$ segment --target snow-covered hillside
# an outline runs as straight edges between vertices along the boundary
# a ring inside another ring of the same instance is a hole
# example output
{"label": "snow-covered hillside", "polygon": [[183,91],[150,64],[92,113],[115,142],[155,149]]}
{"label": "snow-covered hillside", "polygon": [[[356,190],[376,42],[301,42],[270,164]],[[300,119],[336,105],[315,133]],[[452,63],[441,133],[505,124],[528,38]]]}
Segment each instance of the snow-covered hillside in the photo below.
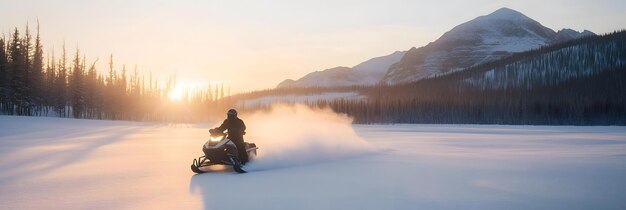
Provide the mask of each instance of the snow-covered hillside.
{"label": "snow-covered hillside", "polygon": [[[492,68],[485,69],[480,73],[467,74],[467,77],[463,79],[462,83],[483,89],[529,88],[554,85],[577,78],[588,78],[592,76],[600,74],[606,71],[618,71],[624,68],[626,61],[626,39],[622,38],[606,38],[602,41],[591,41],[571,46],[566,47],[536,56],[532,56]],[[610,81],[603,81],[604,84]],[[591,80],[586,82],[590,84]]]}
{"label": "snow-covered hillside", "polygon": [[192,159],[201,154],[200,148],[213,124],[197,125],[145,123],[0,116],[0,209],[304,209],[569,209],[625,209],[626,202],[626,127],[612,127],[437,125],[350,125],[347,118],[327,111],[289,109],[281,111],[243,117],[250,130],[245,138],[260,145],[258,160],[247,165],[249,174],[237,174],[225,167],[214,167],[214,172],[194,176],[189,167]]}
{"label": "snow-covered hillside", "polygon": [[334,87],[360,85],[372,85],[378,83],[386,73],[389,67],[400,60],[404,55],[406,51],[397,51],[393,53],[385,56],[373,58],[357,65],[351,68],[347,67],[337,67],[320,71],[312,72],[297,80],[288,79],[280,83],[277,87]]}
{"label": "snow-covered hillside", "polygon": [[547,27],[517,11],[507,8],[502,8],[488,15],[478,17],[470,21],[457,26],[443,35],[437,40],[423,47],[410,49],[398,63],[392,65],[382,80],[383,83],[394,84],[416,81],[431,76],[464,69],[478,64],[503,58],[512,54],[538,48],[547,45],[595,34],[589,31],[579,32],[567,29],[557,32]]}

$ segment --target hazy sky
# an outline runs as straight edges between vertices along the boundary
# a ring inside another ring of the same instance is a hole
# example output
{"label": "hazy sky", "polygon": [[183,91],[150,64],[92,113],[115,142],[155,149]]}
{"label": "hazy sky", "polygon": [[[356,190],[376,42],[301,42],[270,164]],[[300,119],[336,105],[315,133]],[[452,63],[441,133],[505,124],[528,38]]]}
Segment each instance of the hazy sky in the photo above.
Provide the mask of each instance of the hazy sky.
{"label": "hazy sky", "polygon": [[104,73],[109,53],[114,54],[116,64],[126,64],[128,68],[137,65],[140,73],[152,72],[163,79],[176,73],[179,79],[191,83],[205,83],[211,81],[224,81],[231,85],[234,92],[273,87],[281,81],[288,78],[297,79],[309,72],[340,66],[353,66],[370,58],[425,45],[457,25],[505,6],[517,10],[553,29],[570,28],[577,30],[588,29],[597,33],[604,33],[626,28],[626,0],[527,0],[523,1],[465,0],[412,1],[394,0],[369,1],[365,0],[265,1],[260,0],[240,1],[184,0],[168,1],[146,0],[0,0],[0,32],[8,35],[15,26],[22,30],[28,20],[33,31],[37,16],[40,21],[43,41],[48,53],[54,45],[57,56],[64,41],[72,55],[77,47],[92,61],[99,57],[99,70]]}

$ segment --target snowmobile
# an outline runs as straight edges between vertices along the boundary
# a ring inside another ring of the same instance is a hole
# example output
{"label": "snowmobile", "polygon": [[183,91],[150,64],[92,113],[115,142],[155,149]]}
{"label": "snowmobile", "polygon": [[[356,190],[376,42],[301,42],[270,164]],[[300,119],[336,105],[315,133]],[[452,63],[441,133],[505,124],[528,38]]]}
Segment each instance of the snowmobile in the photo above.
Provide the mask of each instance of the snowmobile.
{"label": "snowmobile", "polygon": [[[246,173],[238,157],[238,152],[236,146],[228,137],[228,133],[224,133],[216,129],[210,129],[210,138],[203,146],[202,150],[205,155],[193,160],[191,167],[191,170],[196,173],[202,173],[209,172],[205,168],[212,165],[231,165],[236,172],[241,173]],[[258,147],[253,143],[244,142],[250,161],[256,156]]]}

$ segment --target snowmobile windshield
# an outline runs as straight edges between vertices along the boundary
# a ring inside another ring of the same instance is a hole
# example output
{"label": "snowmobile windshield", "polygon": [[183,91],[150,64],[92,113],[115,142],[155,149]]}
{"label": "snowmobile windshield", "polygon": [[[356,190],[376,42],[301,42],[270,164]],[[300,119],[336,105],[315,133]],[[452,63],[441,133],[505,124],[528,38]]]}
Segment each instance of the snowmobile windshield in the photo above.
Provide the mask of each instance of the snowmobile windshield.
{"label": "snowmobile windshield", "polygon": [[223,140],[224,139],[226,135],[224,134],[222,135],[211,135],[210,140],[212,142],[218,142]]}

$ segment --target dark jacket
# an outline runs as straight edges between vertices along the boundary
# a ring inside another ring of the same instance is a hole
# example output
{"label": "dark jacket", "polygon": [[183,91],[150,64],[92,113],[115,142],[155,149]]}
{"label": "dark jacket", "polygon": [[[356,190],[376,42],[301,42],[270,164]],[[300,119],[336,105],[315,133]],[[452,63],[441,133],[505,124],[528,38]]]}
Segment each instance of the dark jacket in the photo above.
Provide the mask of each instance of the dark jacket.
{"label": "dark jacket", "polygon": [[225,119],[221,125],[217,128],[216,129],[222,132],[226,130],[228,130],[229,136],[232,138],[242,138],[245,133],[246,126],[242,120],[235,116],[229,115],[227,119]]}

